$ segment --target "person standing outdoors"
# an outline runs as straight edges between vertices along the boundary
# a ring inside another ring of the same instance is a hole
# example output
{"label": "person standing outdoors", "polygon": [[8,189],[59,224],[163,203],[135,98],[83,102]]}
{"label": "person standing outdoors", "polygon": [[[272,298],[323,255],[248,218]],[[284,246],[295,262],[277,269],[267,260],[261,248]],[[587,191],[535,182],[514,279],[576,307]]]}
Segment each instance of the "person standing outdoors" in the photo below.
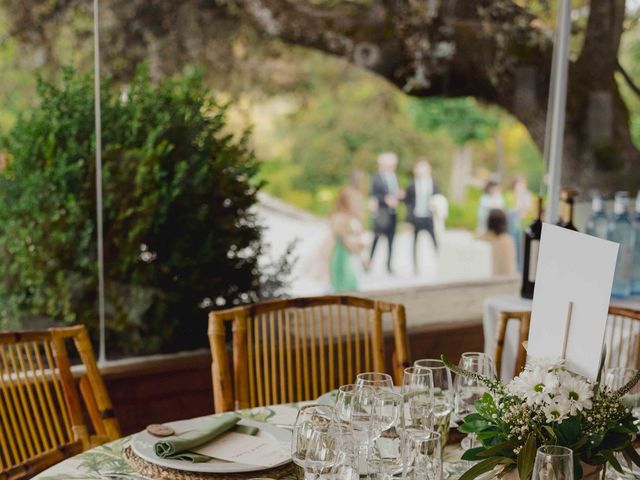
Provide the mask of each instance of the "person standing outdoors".
{"label": "person standing outdoors", "polygon": [[388,272],[392,274],[392,252],[397,220],[396,209],[404,193],[400,190],[396,172],[398,157],[394,152],[383,152],[378,157],[378,172],[372,177],[369,195],[372,201],[374,237],[370,254],[370,263],[373,256],[380,237],[386,237],[388,245],[388,255],[386,264]]}
{"label": "person standing outdoors", "polygon": [[362,269],[362,263],[360,255],[364,247],[362,224],[360,220],[360,205],[358,192],[353,188],[347,186],[340,191],[330,218],[330,222],[334,240],[330,261],[330,274],[333,291],[337,293],[344,292],[353,292],[359,290],[359,275]]}
{"label": "person standing outdoors", "polygon": [[432,176],[432,167],[426,158],[421,158],[416,161],[413,171],[414,177],[406,192],[405,203],[407,207],[407,221],[412,225],[414,230],[413,249],[413,260],[415,274],[419,273],[417,254],[417,246],[420,232],[425,231],[431,236],[434,246],[437,251],[438,245],[434,229],[434,222],[431,202],[434,195],[440,194],[440,192]]}

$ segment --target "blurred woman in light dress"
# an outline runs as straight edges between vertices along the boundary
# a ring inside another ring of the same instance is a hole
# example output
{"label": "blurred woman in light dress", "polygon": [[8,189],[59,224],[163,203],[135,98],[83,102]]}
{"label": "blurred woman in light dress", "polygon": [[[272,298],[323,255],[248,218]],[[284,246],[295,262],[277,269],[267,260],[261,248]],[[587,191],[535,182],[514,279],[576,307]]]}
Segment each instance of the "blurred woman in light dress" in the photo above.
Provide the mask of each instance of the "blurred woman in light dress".
{"label": "blurred woman in light dress", "polygon": [[365,246],[363,235],[364,231],[361,219],[361,200],[358,190],[348,186],[342,189],[337,198],[330,220],[331,229],[333,234],[333,247],[330,259],[330,275],[333,292],[340,292],[357,291],[359,287],[359,277],[363,268],[361,253]]}

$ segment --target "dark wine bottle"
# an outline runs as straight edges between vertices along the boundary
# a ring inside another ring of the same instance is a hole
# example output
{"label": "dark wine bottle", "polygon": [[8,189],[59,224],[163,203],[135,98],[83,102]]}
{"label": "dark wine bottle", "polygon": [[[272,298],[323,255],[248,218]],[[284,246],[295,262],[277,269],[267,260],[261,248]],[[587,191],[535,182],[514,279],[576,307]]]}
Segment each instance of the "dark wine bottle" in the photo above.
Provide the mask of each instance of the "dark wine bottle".
{"label": "dark wine bottle", "polygon": [[524,232],[524,251],[521,292],[521,297],[530,299],[533,298],[535,283],[538,256],[542,227],[542,217],[543,213],[542,196],[537,196],[537,210],[535,219]]}
{"label": "dark wine bottle", "polygon": [[565,188],[561,190],[560,201],[560,210],[557,225],[574,231],[578,231],[573,223],[574,209],[574,198],[578,195],[578,191],[569,188]]}

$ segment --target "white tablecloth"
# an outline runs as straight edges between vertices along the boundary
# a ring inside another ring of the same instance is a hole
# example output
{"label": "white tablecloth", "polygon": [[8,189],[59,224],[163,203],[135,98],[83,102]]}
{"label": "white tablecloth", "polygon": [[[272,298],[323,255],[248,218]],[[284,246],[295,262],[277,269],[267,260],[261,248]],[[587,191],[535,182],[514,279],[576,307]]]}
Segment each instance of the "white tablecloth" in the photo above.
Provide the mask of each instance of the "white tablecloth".
{"label": "white tablecloth", "polygon": [[[490,297],[485,300],[483,319],[484,347],[485,352],[493,357],[496,345],[496,334],[498,321],[500,312],[505,311],[531,311],[532,301],[528,299],[524,299],[517,295],[511,295],[503,294]],[[513,378],[515,361],[518,347],[519,329],[518,321],[510,320],[507,326],[503,351],[501,378],[504,381],[508,381]],[[640,296],[636,296],[623,299],[612,298],[611,304],[615,306],[640,310]]]}

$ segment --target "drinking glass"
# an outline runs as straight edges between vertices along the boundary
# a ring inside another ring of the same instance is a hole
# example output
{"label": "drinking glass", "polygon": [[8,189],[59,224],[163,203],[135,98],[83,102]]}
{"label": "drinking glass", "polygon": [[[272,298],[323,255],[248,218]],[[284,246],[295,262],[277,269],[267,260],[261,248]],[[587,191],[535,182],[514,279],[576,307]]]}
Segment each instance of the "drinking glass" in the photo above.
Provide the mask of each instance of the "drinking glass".
{"label": "drinking glass", "polygon": [[417,428],[408,428],[404,437],[405,445],[405,456],[406,460],[405,467],[405,477],[411,480],[441,480],[443,472],[442,467],[442,448],[441,437],[439,433],[434,431],[428,431]]}
{"label": "drinking glass", "polygon": [[291,447],[292,459],[295,464],[306,470],[307,455],[309,443],[314,430],[318,428],[328,429],[332,420],[334,410],[332,407],[324,405],[309,405],[301,408],[298,412],[293,429]]}
{"label": "drinking glass", "polygon": [[433,425],[434,390],[433,375],[431,370],[418,367],[409,367],[404,370],[402,390],[401,390],[404,400],[404,405],[405,425],[413,427],[421,427],[427,429],[432,429]]}
{"label": "drinking glass", "polygon": [[434,430],[441,434],[441,442],[443,448],[447,443],[450,427],[451,418],[454,407],[454,395],[453,384],[450,371],[441,360],[433,359],[422,359],[413,363],[415,367],[427,369],[432,372],[434,388],[434,403],[433,412]]}
{"label": "drinking glass", "polygon": [[374,463],[383,480],[391,479],[393,475],[402,472],[403,463],[402,446],[402,436],[404,431],[403,412],[403,398],[400,394],[389,392],[379,392],[374,401],[371,432],[373,449],[370,458],[370,462]]}
{"label": "drinking glass", "polygon": [[317,478],[321,475],[329,475],[333,478],[340,478],[351,479],[353,476],[351,467],[348,461],[348,453],[341,430],[331,423],[329,426],[314,425],[311,429],[306,456],[305,467],[305,479],[309,480]]}
{"label": "drinking glass", "polygon": [[[467,415],[475,412],[475,402],[482,397],[487,390],[486,386],[478,380],[460,375],[456,375],[454,382],[455,400],[455,413],[460,419]],[[459,364],[459,368],[491,378],[495,377],[495,367],[491,357],[483,353],[477,352],[467,352],[462,355]]]}
{"label": "drinking glass", "polygon": [[357,375],[356,380],[356,387],[368,387],[378,391],[384,390],[393,391],[393,380],[391,376],[387,374],[383,373],[373,372],[365,372]]}
{"label": "drinking glass", "polygon": [[334,413],[336,422],[341,425],[348,425],[350,420],[352,401],[356,391],[356,384],[347,384],[339,387],[334,408]]}
{"label": "drinking glass", "polygon": [[[632,368],[618,367],[606,369],[604,376],[604,385],[613,390],[617,390],[627,384],[633,377],[637,370]],[[630,391],[621,398],[621,402],[628,408],[631,409],[632,413],[636,419],[640,419],[640,383],[634,386]]]}
{"label": "drinking glass", "polygon": [[573,453],[571,449],[562,446],[546,445],[542,445],[537,451],[533,470],[532,479],[541,480],[573,480]]}
{"label": "drinking glass", "polygon": [[362,386],[364,387],[357,387],[352,399],[349,421],[349,425],[354,446],[354,456],[357,460],[354,462],[357,466],[360,473],[364,473],[369,471],[368,459],[370,446],[374,435],[372,428],[372,419],[374,412],[374,406],[376,398],[376,390],[370,387]]}

